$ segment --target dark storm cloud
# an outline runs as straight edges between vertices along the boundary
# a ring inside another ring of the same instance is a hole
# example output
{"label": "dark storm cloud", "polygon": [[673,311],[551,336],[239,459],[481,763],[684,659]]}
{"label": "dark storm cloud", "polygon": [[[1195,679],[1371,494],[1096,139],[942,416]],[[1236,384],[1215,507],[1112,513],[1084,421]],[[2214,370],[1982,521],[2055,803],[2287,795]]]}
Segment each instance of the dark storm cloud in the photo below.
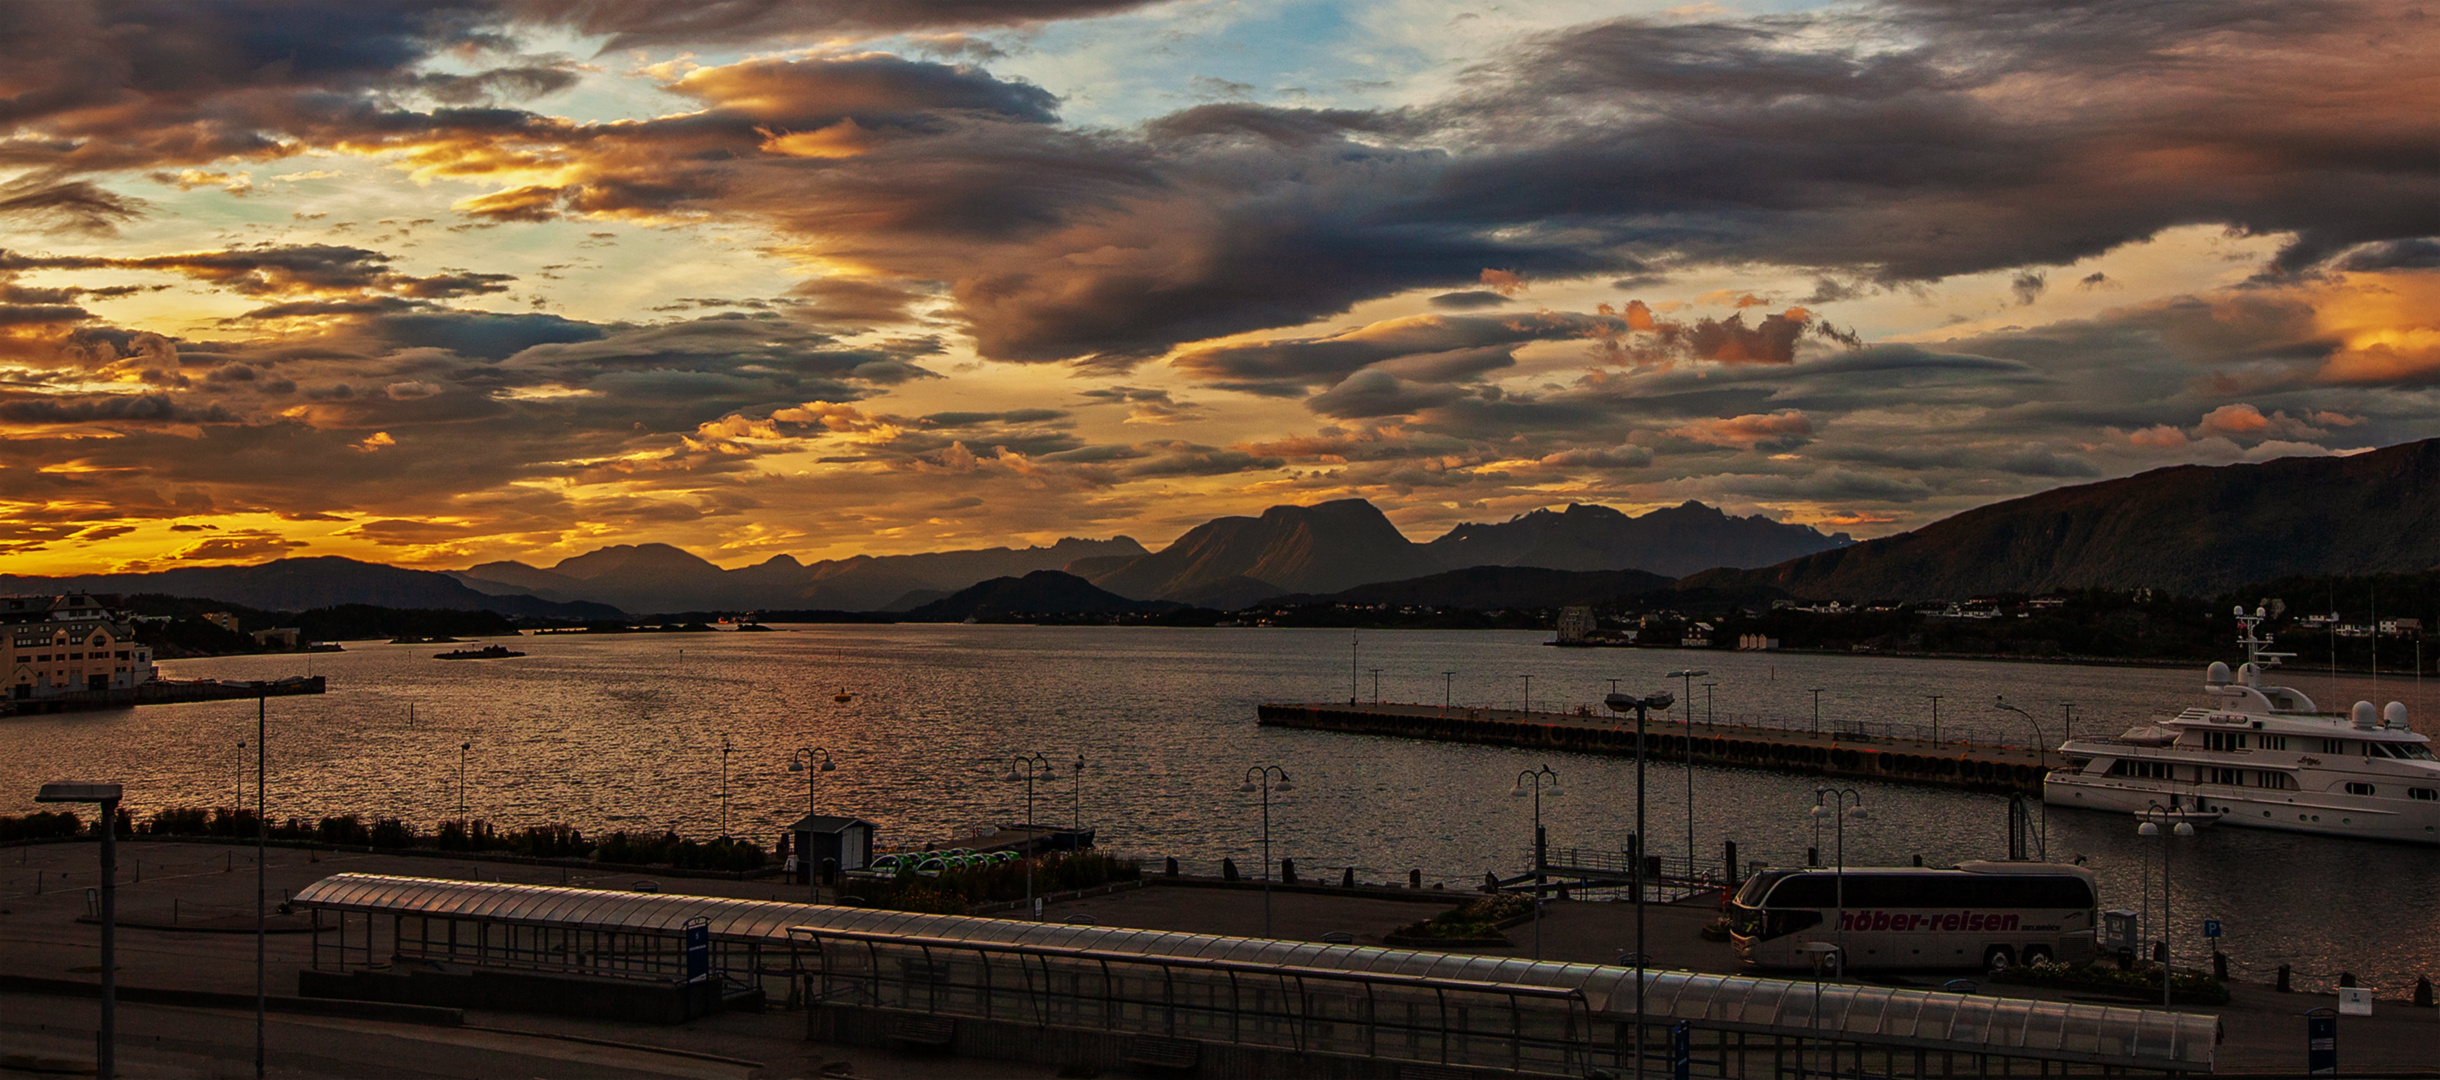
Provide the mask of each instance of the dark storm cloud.
{"label": "dark storm cloud", "polygon": [[705,3],[698,0],[511,0],[510,9],[525,19],[565,26],[589,35],[608,35],[607,50],[656,45],[758,45],[773,37],[834,36],[934,30],[1021,27],[1047,22],[1112,14],[1147,6],[1160,0],[758,0]]}
{"label": "dark storm cloud", "polygon": [[438,299],[504,291],[514,275],[456,272],[420,277],[391,270],[392,255],[366,249],[333,245],[278,245],[253,248],[135,257],[43,256],[0,250],[0,274],[42,270],[128,270],[172,273],[244,295],[264,296],[380,290],[419,298]]}
{"label": "dark storm cloud", "polygon": [[1841,269],[1889,280],[1927,280],[1967,272],[2067,263],[2181,224],[2221,224],[2252,232],[2297,234],[2281,262],[2299,268],[2353,243],[2440,232],[2440,121],[2422,60],[2436,28],[2390,4],[2251,2],[2075,5],[2046,2],[1960,3],[1895,1],[1825,12],[1706,22],[1621,20],[1549,34],[1475,72],[1474,85],[1430,112],[1476,142],[1417,212],[1451,223],[1579,223],[1612,239],[1699,259]]}
{"label": "dark storm cloud", "polygon": [[30,424],[73,424],[100,421],[147,423],[235,423],[240,417],[216,405],[199,409],[176,402],[165,393],[62,396],[0,396],[0,420]]}
{"label": "dark storm cloud", "polygon": [[2428,238],[2417,238],[2372,244],[2351,251],[2331,264],[2334,269],[2345,271],[2414,270],[2440,269],[2440,243]]}

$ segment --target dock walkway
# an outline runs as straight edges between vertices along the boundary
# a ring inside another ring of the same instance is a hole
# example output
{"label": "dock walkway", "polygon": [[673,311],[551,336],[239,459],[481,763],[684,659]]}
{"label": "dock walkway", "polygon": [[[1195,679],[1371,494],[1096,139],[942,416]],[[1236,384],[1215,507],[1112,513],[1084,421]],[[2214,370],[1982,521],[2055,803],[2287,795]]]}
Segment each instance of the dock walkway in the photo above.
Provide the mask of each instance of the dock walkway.
{"label": "dock walkway", "polygon": [[[1683,721],[1660,715],[1647,721],[1646,759],[1773,770],[1831,777],[1860,778],[1982,791],[2039,794],[2044,773],[2067,764],[2064,756],[2054,751],[1958,741],[1875,735],[1854,731],[1820,731]],[[1635,753],[1634,718],[1594,714],[1587,710],[1572,713],[1408,704],[1263,704],[1257,710],[1262,725],[1625,756]]]}
{"label": "dock walkway", "polygon": [[327,691],[326,676],[293,676],[271,681],[195,680],[156,679],[130,689],[71,691],[44,697],[0,698],[0,716],[120,709],[146,705],[175,704],[264,697],[321,694]]}

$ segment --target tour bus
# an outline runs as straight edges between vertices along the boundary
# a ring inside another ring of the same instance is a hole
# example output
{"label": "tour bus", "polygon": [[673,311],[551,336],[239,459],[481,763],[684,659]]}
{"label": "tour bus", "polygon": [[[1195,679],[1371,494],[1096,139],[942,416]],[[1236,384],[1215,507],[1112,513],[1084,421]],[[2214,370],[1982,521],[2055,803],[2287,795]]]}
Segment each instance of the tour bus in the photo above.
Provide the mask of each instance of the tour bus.
{"label": "tour bus", "polygon": [[[1825,975],[1845,968],[1980,968],[1990,970],[2043,960],[2081,962],[2097,956],[2097,895],[2091,871],[2071,865],[2017,862],[1965,862],[1954,869],[1874,868],[1771,870],[1759,872],[1744,884],[1730,905],[1733,943],[1742,961],[1763,968],[1811,968],[1819,954]],[[1818,942],[1841,946],[1843,956],[1805,947]]]}

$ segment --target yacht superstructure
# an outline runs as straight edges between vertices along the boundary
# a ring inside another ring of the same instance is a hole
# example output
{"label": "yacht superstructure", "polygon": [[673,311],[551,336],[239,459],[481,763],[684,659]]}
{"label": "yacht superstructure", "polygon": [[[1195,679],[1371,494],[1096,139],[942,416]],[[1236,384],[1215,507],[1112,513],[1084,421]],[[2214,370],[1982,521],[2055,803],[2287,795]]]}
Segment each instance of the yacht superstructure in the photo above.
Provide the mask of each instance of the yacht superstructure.
{"label": "yacht superstructure", "polygon": [[2163,716],[2114,738],[2072,738],[2060,747],[2070,764],[2045,776],[2044,799],[2049,804],[2141,813],[2152,807],[2218,817],[2221,824],[2323,834],[2440,844],[2440,766],[2427,737],[2409,730],[2406,706],[2359,701],[2346,713],[2321,712],[2310,698],[2294,688],[2263,684],[2263,670],[2294,654],[2269,652],[2270,638],[2257,632],[2265,612],[2236,611],[2248,660],[2232,673],[2224,661],[2210,664],[2205,690],[2214,703]]}

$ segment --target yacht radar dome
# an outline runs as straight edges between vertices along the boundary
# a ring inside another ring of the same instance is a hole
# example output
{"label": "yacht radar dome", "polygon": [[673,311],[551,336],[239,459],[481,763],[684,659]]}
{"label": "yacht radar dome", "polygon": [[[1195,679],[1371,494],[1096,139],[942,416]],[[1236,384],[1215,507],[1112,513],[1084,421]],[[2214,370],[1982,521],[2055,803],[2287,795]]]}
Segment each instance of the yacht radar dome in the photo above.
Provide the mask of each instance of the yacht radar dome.
{"label": "yacht radar dome", "polygon": [[2214,661],[2207,670],[2207,682],[2211,685],[2217,686],[2226,685],[2232,681],[2232,673],[2228,665],[2222,661]]}
{"label": "yacht radar dome", "polygon": [[2352,723],[2356,729],[2371,730],[2379,727],[2377,709],[2368,701],[2358,701],[2352,708]]}
{"label": "yacht radar dome", "polygon": [[2385,726],[2403,730],[2408,728],[2407,708],[2401,702],[2393,701],[2387,704],[2383,711]]}

